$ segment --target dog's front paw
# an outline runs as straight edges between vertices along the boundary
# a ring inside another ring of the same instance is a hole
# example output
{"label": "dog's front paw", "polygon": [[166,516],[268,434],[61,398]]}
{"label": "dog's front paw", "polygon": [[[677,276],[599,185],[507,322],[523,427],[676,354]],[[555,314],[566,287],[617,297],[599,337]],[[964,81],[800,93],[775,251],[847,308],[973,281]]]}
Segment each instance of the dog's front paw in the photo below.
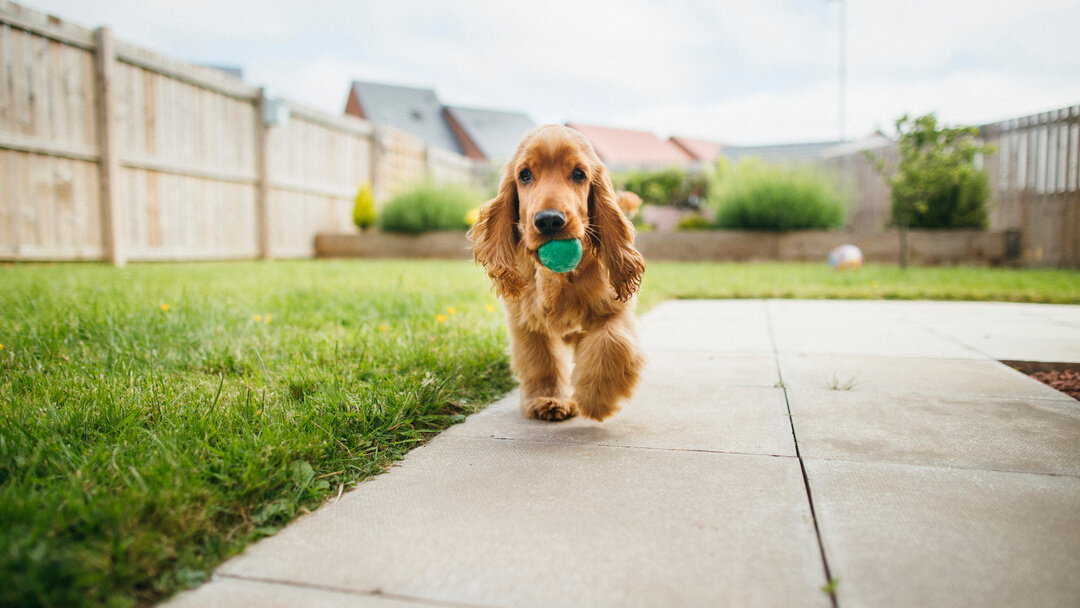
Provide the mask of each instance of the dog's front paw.
{"label": "dog's front paw", "polygon": [[598,421],[602,421],[618,412],[622,408],[619,403],[612,401],[600,401],[592,402],[582,401],[579,413],[588,418]]}
{"label": "dog's front paw", "polygon": [[533,399],[525,404],[523,409],[526,416],[549,421],[559,421],[567,419],[577,415],[578,411],[577,405],[573,400],[548,397],[542,397]]}

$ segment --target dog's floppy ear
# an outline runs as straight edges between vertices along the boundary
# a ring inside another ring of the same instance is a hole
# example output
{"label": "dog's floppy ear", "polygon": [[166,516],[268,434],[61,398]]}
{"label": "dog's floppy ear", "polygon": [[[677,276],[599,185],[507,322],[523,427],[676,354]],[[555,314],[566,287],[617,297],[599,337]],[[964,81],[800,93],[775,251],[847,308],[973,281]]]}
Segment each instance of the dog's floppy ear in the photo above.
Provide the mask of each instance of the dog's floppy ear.
{"label": "dog's floppy ear", "polygon": [[590,234],[594,244],[599,250],[601,259],[608,271],[610,281],[616,293],[616,300],[626,301],[638,290],[645,270],[645,260],[634,246],[635,230],[618,205],[610,179],[602,165],[598,165],[591,182],[589,201],[589,211],[591,227]]}
{"label": "dog's floppy ear", "polygon": [[508,299],[518,298],[526,283],[516,265],[516,251],[520,238],[517,227],[519,214],[516,178],[509,164],[504,171],[497,196],[480,207],[477,221],[470,230],[468,235],[472,244],[474,260],[483,265],[494,286],[496,294]]}

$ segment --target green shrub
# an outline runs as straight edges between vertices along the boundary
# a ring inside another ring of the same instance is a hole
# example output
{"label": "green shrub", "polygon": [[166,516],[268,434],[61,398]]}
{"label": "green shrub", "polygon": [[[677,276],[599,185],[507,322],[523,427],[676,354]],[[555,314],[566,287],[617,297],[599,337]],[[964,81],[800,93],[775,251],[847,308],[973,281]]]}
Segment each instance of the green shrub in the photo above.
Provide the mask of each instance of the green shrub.
{"label": "green shrub", "polygon": [[353,215],[353,220],[356,226],[362,230],[364,230],[373,225],[376,218],[376,214],[375,201],[370,183],[365,183],[360,189],[355,200]]}
{"label": "green shrub", "polygon": [[424,183],[412,189],[401,193],[395,196],[385,204],[379,217],[380,228],[387,232],[397,232],[415,234],[429,231],[446,230],[464,230],[468,228],[466,217],[470,210],[478,206],[482,201],[482,197],[467,186],[444,184]]}
{"label": "green shrub", "polygon": [[686,216],[679,221],[676,227],[677,230],[707,230],[712,227],[710,222],[704,217],[695,214]]}
{"label": "green shrub", "polygon": [[[921,196],[916,200],[905,200],[904,190],[902,186],[899,195],[893,194],[891,211],[894,224],[901,218],[906,209],[909,217],[908,227],[926,229],[943,229],[966,228],[986,229],[988,222],[987,200],[990,194],[989,178],[985,171],[960,170],[950,180],[951,182]],[[898,191],[894,184],[894,192]]]}
{"label": "green shrub", "polygon": [[[896,124],[899,134],[900,161],[889,180],[892,190],[892,224],[898,226],[929,229],[974,228],[985,229],[988,222],[987,202],[990,195],[989,179],[985,171],[977,169],[975,160],[978,155],[990,152],[992,148],[977,143],[978,128],[969,126],[951,127],[939,126],[934,115],[930,114],[917,118],[901,117]],[[887,172],[882,161],[877,167],[883,174]]]}
{"label": "green shrub", "polygon": [[692,197],[702,201],[708,196],[709,182],[707,176],[697,173],[689,173],[681,167],[670,167],[653,171],[635,171],[614,176],[613,182],[617,188],[633,192],[642,198],[643,203],[666,206],[685,206]]}
{"label": "green shrub", "polygon": [[771,231],[778,232],[805,229],[838,229],[844,224],[844,208],[841,198],[832,184],[817,172],[807,168],[793,168],[763,165],[753,161],[739,162],[735,168],[718,176],[716,189],[712,201],[716,210],[715,225],[720,228]]}

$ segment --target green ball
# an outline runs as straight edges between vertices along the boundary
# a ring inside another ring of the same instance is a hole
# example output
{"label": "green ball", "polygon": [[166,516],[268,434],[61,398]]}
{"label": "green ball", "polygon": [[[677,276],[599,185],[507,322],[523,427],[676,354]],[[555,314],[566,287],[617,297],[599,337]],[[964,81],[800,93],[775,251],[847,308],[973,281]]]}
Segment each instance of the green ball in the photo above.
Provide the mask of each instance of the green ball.
{"label": "green ball", "polygon": [[538,252],[541,263],[550,270],[557,273],[566,273],[575,269],[581,260],[583,251],[580,239],[575,238],[564,240],[553,240],[539,247]]}

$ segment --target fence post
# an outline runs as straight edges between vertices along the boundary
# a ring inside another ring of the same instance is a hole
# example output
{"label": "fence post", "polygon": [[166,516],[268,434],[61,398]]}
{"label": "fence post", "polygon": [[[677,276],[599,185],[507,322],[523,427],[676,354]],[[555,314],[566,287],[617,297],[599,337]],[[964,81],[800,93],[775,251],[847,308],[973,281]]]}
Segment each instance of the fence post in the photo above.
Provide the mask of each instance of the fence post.
{"label": "fence post", "polygon": [[268,130],[265,119],[265,108],[267,101],[264,87],[259,87],[256,102],[255,114],[256,178],[257,182],[256,187],[255,212],[257,252],[260,259],[268,260],[273,258],[270,235],[269,200],[268,139]]}
{"label": "fence post", "polygon": [[102,237],[105,261],[119,267],[126,263],[122,243],[121,212],[118,191],[119,166],[114,115],[113,80],[115,57],[110,29],[101,26],[94,31],[95,51],[95,79],[97,102],[96,122],[99,145],[99,173]]}

